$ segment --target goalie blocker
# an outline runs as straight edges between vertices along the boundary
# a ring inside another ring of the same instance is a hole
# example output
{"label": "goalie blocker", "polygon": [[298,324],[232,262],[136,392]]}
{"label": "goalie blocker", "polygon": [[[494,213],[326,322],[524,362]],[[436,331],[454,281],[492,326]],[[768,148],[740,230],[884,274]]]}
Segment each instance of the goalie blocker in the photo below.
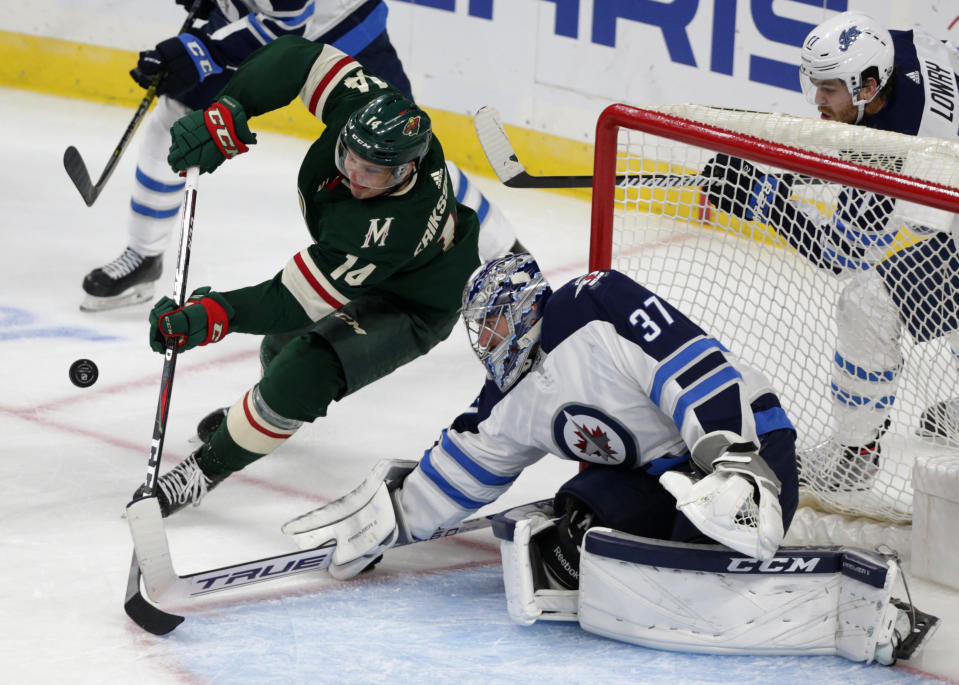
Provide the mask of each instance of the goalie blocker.
{"label": "goalie blocker", "polygon": [[781,547],[771,560],[752,559],[720,545],[681,543],[634,536],[603,527],[589,528],[583,539],[579,569],[579,590],[568,590],[551,581],[535,540],[555,526],[555,520],[545,512],[513,509],[493,516],[493,531],[500,540],[509,616],[525,626],[540,620],[578,621],[583,629],[602,636],[657,649],[698,653],[768,655],[839,655],[853,661],[889,665],[912,656],[934,631],[939,620],[891,597],[901,571],[894,558],[858,549],[835,547]]}

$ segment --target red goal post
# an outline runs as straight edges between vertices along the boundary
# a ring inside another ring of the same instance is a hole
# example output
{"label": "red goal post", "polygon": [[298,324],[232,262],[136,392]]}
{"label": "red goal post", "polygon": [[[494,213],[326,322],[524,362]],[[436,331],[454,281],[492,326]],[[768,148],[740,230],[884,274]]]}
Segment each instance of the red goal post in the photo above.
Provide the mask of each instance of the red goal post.
{"label": "red goal post", "polygon": [[899,396],[891,415],[892,426],[882,439],[883,459],[878,476],[858,490],[837,492],[812,470],[831,437],[829,377],[836,340],[835,311],[843,288],[855,274],[835,274],[799,254],[778,235],[776,228],[724,214],[709,203],[700,171],[719,152],[750,161],[763,173],[799,175],[789,200],[828,219],[834,210],[841,185],[897,198],[897,216],[905,217],[887,256],[927,238],[910,230],[920,224],[946,233],[959,207],[959,144],[786,115],[689,105],[638,108],[616,103],[603,110],[596,127],[589,269],[617,268],[661,294],[772,379],[797,430],[804,506],[845,517],[863,517],[891,526],[908,526],[911,520],[911,465],[917,454],[954,449],[953,445],[916,439],[915,427],[924,406],[959,396],[959,367],[943,340],[917,344],[905,335],[903,345],[905,361]]}

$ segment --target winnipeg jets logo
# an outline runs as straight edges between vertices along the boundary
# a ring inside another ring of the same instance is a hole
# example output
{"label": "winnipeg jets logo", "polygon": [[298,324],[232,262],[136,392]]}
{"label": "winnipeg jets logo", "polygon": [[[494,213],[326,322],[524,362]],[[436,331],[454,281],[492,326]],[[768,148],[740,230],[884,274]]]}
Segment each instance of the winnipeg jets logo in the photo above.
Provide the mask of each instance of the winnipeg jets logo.
{"label": "winnipeg jets logo", "polygon": [[608,272],[604,271],[594,271],[581,277],[575,282],[576,289],[574,294],[574,298],[578,296],[584,287],[595,287]]}
{"label": "winnipeg jets logo", "polygon": [[610,446],[610,438],[599,425],[591,429],[585,424],[581,425],[577,424],[576,419],[567,412],[564,413],[568,421],[576,427],[575,434],[581,439],[574,445],[583,455],[600,458],[607,463],[613,461],[615,451]]}
{"label": "winnipeg jets logo", "polygon": [[413,136],[419,134],[420,130],[421,117],[416,116],[414,117],[410,117],[404,127],[402,133],[407,136]]}
{"label": "winnipeg jets logo", "polygon": [[861,32],[855,25],[841,32],[839,39],[839,49],[843,52],[847,51],[861,34]]}
{"label": "winnipeg jets logo", "polygon": [[601,410],[587,405],[569,403],[561,407],[554,416],[552,423],[554,440],[561,453],[571,459],[601,464],[631,466],[637,463],[638,455],[635,441],[632,435],[624,426]]}

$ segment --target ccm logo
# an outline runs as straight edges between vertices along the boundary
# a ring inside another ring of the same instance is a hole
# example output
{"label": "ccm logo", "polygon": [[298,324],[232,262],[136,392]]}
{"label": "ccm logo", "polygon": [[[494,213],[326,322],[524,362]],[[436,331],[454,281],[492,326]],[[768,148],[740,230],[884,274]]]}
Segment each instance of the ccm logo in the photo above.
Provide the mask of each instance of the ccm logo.
{"label": "ccm logo", "polygon": [[821,559],[817,557],[809,558],[796,557],[792,558],[777,558],[767,561],[760,561],[753,559],[737,558],[731,559],[726,571],[745,573],[755,572],[766,573],[795,573],[799,572],[812,573]]}
{"label": "ccm logo", "polygon": [[209,122],[212,126],[211,133],[216,137],[219,142],[221,150],[226,158],[231,158],[241,153],[231,135],[228,126],[220,111],[215,109],[207,110],[207,115]]}

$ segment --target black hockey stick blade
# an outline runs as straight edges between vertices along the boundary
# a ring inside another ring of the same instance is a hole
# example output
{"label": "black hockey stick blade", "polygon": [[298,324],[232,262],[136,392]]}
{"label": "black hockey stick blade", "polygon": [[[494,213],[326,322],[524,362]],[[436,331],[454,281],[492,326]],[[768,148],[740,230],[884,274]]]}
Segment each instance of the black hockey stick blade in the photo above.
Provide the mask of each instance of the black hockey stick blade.
{"label": "black hockey stick blade", "polygon": [[135,552],[132,559],[124,607],[125,612],[131,620],[146,631],[158,636],[170,633],[184,621],[184,617],[163,611],[147,601],[140,589],[140,583],[141,573]]}
{"label": "black hockey stick blade", "polygon": [[99,194],[98,189],[93,186],[88,170],[78,150],[74,146],[70,146],[64,151],[63,160],[64,167],[69,177],[76,187],[87,206],[92,206]]}

